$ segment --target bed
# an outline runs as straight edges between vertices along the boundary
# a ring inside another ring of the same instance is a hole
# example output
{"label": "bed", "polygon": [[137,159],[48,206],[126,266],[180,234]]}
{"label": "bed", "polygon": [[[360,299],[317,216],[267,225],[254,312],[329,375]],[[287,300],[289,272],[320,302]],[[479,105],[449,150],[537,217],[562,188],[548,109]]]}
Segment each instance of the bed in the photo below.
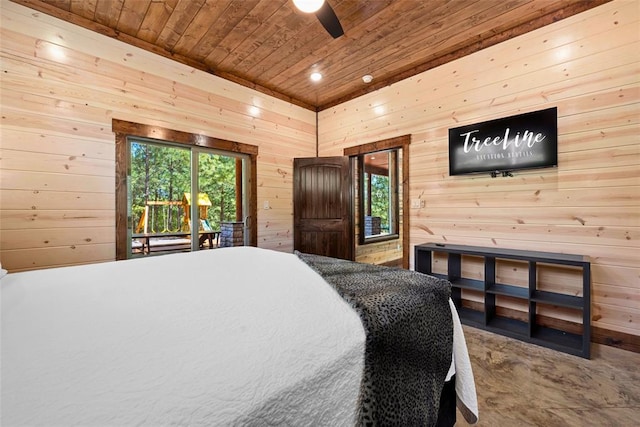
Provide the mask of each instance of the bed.
{"label": "bed", "polygon": [[[363,391],[369,368],[366,356],[372,343],[355,302],[341,293],[322,270],[337,268],[331,259],[246,247],[238,247],[96,264],[8,274],[1,279],[2,355],[2,426],[34,426],[225,425],[294,425],[334,426],[363,424]],[[477,421],[475,386],[459,320],[449,299],[453,345],[433,357],[447,360],[446,376],[433,380],[442,401],[454,399],[468,423]],[[353,269],[358,263],[340,262],[339,268]],[[433,417],[423,424],[437,424]]]}

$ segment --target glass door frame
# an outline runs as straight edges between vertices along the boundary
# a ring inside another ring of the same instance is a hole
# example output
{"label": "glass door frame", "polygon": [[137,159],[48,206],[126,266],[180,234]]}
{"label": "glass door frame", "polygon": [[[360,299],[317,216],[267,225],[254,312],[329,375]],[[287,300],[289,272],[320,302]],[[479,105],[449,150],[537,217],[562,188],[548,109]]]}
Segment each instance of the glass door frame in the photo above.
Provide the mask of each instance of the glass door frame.
{"label": "glass door frame", "polygon": [[[200,173],[200,154],[211,154],[224,156],[242,160],[242,180],[241,209],[243,218],[244,230],[244,245],[248,245],[247,233],[248,223],[247,208],[250,204],[247,198],[248,194],[246,190],[248,182],[248,177],[251,176],[251,164],[249,156],[245,154],[229,152],[213,148],[197,147],[193,147],[191,151],[191,194],[199,195],[201,193],[199,171]],[[192,202],[190,206],[190,217],[196,219],[191,221],[191,226],[190,230],[193,237],[194,224],[199,224],[200,219],[199,214],[200,211],[197,204]],[[192,238],[191,249],[193,251],[199,250],[199,240]]]}
{"label": "glass door frame", "polygon": [[[134,237],[133,230],[135,223],[133,216],[133,197],[131,177],[132,171],[132,144],[145,144],[161,148],[174,148],[189,151],[190,175],[190,186],[189,191],[193,190],[193,148],[168,141],[161,141],[138,137],[129,136],[126,138],[127,148],[127,162],[128,166],[127,171],[126,185],[127,191],[127,242],[126,253],[127,259],[132,258],[132,242]],[[198,239],[193,239],[193,221],[191,221],[189,231],[191,238],[191,250],[193,250],[193,241]]]}
{"label": "glass door frame", "polygon": [[129,225],[128,179],[130,164],[130,150],[127,138],[155,141],[163,144],[167,142],[179,145],[187,145],[197,150],[197,147],[219,150],[226,155],[234,156],[245,155],[246,160],[243,160],[243,185],[243,192],[246,192],[246,206],[243,211],[246,232],[245,237],[245,245],[257,246],[257,167],[258,147],[253,145],[216,138],[205,135],[183,132],[156,126],[142,124],[120,120],[112,119],[112,130],[115,134],[116,157],[115,163],[115,260],[123,260],[128,258],[127,242],[130,238]]}

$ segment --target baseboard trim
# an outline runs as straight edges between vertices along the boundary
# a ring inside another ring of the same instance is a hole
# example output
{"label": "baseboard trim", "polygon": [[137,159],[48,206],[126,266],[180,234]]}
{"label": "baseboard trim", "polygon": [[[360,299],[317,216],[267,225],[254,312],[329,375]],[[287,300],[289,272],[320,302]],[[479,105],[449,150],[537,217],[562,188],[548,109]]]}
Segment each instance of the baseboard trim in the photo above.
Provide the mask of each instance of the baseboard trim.
{"label": "baseboard trim", "polygon": [[640,353],[640,336],[614,331],[592,326],[592,334],[591,341],[596,343],[614,347],[629,351],[636,353]]}
{"label": "baseboard trim", "polygon": [[403,258],[399,258],[394,260],[388,261],[380,264],[378,264],[383,266],[392,267],[403,268]]}

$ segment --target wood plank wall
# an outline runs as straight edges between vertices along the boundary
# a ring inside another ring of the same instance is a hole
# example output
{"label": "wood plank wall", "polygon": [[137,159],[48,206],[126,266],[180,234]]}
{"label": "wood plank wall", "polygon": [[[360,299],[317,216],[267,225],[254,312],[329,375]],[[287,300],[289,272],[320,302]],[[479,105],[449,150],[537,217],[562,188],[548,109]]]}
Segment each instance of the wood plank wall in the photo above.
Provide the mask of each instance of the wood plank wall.
{"label": "wood plank wall", "polygon": [[[292,189],[292,158],[314,156],[316,149],[316,117],[315,113],[61,21],[10,2],[2,1],[0,40],[2,68],[1,80],[0,213],[0,258],[3,268],[13,271],[114,260],[115,254],[115,147],[111,124],[113,118],[215,137],[258,146],[258,246],[290,252],[293,248]],[[258,113],[251,113],[251,107],[258,107]],[[268,200],[270,209],[262,209]]]}
{"label": "wood plank wall", "polygon": [[[339,155],[344,148],[404,134],[413,134],[410,149],[410,198],[425,200],[425,208],[410,209],[410,246],[429,241],[483,246],[584,254],[592,259],[592,324],[601,329],[626,334],[638,344],[640,336],[640,78],[639,2],[627,0],[617,0],[610,3],[500,44],[325,111],[319,114],[319,155]],[[449,177],[448,172],[448,128],[546,108],[558,106],[559,146],[559,168],[514,173],[514,178],[491,178],[487,175]],[[501,276],[515,275],[513,265],[498,271]],[[468,274],[482,274],[471,262]],[[551,309],[560,319],[565,313]],[[376,75],[375,68],[362,73]]]}

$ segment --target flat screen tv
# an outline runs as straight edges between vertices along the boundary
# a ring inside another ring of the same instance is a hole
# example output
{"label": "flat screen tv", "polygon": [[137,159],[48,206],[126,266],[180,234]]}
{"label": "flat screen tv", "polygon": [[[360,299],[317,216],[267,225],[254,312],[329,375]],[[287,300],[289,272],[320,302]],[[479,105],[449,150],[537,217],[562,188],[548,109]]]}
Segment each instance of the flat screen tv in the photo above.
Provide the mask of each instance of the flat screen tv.
{"label": "flat screen tv", "polygon": [[557,167],[557,107],[547,109],[449,129],[449,175],[457,175],[488,172],[495,177],[499,173],[506,175],[515,170],[550,167]]}

